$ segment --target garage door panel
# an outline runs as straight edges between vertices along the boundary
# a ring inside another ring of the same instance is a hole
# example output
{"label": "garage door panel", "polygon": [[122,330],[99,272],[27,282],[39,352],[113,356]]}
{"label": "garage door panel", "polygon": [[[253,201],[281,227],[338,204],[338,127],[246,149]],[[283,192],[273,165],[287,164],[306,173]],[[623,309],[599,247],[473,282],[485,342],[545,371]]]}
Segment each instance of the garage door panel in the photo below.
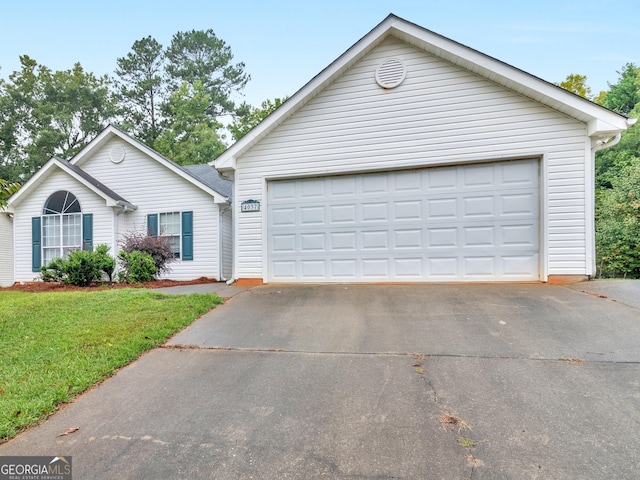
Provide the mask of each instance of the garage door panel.
{"label": "garage door panel", "polygon": [[537,270],[538,266],[538,257],[537,253],[532,255],[508,256],[502,256],[503,268],[503,275],[506,277],[520,277],[527,274],[533,270]]}
{"label": "garage door panel", "polygon": [[326,196],[326,179],[307,179],[307,180],[300,182],[298,186],[299,192],[299,198],[305,200],[324,199]]}
{"label": "garage door panel", "polygon": [[341,252],[356,252],[357,248],[357,234],[354,230],[350,232],[329,232],[330,240],[330,253]]}
{"label": "garage door panel", "polygon": [[463,247],[467,248],[470,247],[495,247],[496,243],[495,236],[495,228],[492,226],[481,226],[477,227],[463,227]]}
{"label": "garage door panel", "polygon": [[458,210],[457,208],[458,202],[457,198],[436,198],[432,199],[427,199],[428,207],[427,212],[427,219],[431,220],[446,219],[451,219],[456,220],[458,217]]}
{"label": "garage door panel", "polygon": [[487,165],[471,166],[465,167],[462,171],[463,184],[462,189],[475,189],[479,187],[489,188],[494,187],[496,183],[495,180],[496,173],[495,172],[495,166],[492,164],[485,164]]}
{"label": "garage door panel", "polygon": [[356,204],[343,204],[341,205],[332,205],[329,207],[330,213],[330,222],[333,224],[345,224],[343,223],[355,224],[356,220]]}
{"label": "garage door panel", "polygon": [[483,196],[466,196],[462,198],[463,210],[462,218],[465,219],[477,217],[489,217],[495,215],[494,195],[485,195]]}
{"label": "garage door panel", "polygon": [[501,206],[500,211],[503,216],[516,215],[520,216],[525,215],[535,215],[537,211],[537,196],[532,192],[528,193],[520,194],[504,194],[499,196]]}
{"label": "garage door panel", "polygon": [[304,226],[309,225],[322,225],[322,226],[326,224],[325,213],[325,206],[299,206],[300,219],[299,223]]}
{"label": "garage door panel", "polygon": [[445,227],[447,228],[428,228],[428,248],[456,248],[457,244],[457,236],[458,228]]}
{"label": "garage door panel", "polygon": [[539,278],[538,163],[535,159],[482,165],[431,168],[419,170],[269,182],[267,207],[269,279],[275,281],[448,281],[531,280]]}
{"label": "garage door panel", "polygon": [[380,222],[387,221],[389,220],[388,211],[389,211],[387,202],[377,202],[373,203],[366,203],[362,204],[361,209],[361,220],[363,223]]}
{"label": "garage door panel", "polygon": [[531,223],[527,224],[505,225],[500,225],[501,235],[500,247],[528,247],[533,250],[536,250],[536,244],[535,240],[537,235],[537,225]]}

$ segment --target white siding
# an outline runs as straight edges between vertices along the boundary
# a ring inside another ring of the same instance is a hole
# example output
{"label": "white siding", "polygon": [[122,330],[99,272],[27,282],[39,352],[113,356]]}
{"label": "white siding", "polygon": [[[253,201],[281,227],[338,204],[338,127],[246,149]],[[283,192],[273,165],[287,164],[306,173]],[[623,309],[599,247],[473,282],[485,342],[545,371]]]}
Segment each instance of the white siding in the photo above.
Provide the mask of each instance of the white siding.
{"label": "white siding", "polygon": [[77,197],[83,213],[93,213],[93,245],[106,244],[113,248],[113,212],[111,208],[106,206],[104,200],[82,184],[57,168],[38,188],[33,189],[30,193],[15,209],[14,217],[15,245],[15,281],[27,282],[36,280],[40,274],[32,271],[32,246],[31,221],[32,217],[41,215],[44,204],[50,195],[59,190],[68,190]]}
{"label": "white siding", "polygon": [[12,219],[8,216],[0,212],[0,287],[4,287],[12,285],[14,281],[13,242],[13,228]]}
{"label": "white siding", "polygon": [[[390,37],[239,159],[236,173],[237,257],[237,278],[262,278],[266,248],[263,237],[265,206],[260,213],[239,213],[239,204],[248,198],[265,202],[266,178],[277,178],[359,172],[528,157],[544,158],[547,175],[540,191],[548,193],[543,210],[547,215],[546,237],[547,274],[586,274],[586,237],[585,186],[585,125],[396,39]],[[408,74],[403,84],[392,90],[382,90],[374,80],[375,69],[382,60],[394,56],[406,63]]]}
{"label": "white siding", "polygon": [[233,230],[232,213],[230,208],[224,209],[221,216],[222,240],[222,256],[223,262],[222,269],[224,278],[229,281],[233,276]]}
{"label": "white siding", "polygon": [[[137,206],[137,210],[120,215],[118,223],[118,238],[132,230],[146,230],[147,214],[180,211],[193,211],[194,245],[194,260],[188,261],[178,260],[170,265],[171,269],[166,278],[185,280],[201,277],[218,278],[220,269],[218,263],[219,252],[218,223],[219,206],[214,203],[213,197],[140,151],[117,137],[108,142],[92,156],[86,159],[78,166],[111,188],[118,194]],[[117,145],[122,146],[126,152],[126,157],[121,163],[115,164],[109,158],[110,150]]]}

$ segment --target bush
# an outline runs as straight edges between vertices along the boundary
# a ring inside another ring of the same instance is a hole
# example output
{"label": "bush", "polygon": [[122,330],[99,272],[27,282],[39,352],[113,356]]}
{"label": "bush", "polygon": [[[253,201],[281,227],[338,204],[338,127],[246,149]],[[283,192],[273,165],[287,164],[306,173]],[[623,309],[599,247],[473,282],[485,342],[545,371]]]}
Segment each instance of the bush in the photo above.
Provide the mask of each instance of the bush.
{"label": "bush", "polygon": [[55,258],[47,265],[41,265],[41,277],[44,282],[63,282],[65,275],[65,267],[66,261],[61,258]]}
{"label": "bush", "polygon": [[118,257],[121,261],[123,265],[123,271],[119,272],[119,281],[129,283],[139,283],[153,281],[158,271],[153,258],[149,253],[135,250],[129,253],[123,250],[119,252]]}
{"label": "bush", "polygon": [[156,268],[154,275],[170,271],[169,263],[175,261],[175,258],[170,241],[167,237],[158,236],[154,237],[140,231],[133,231],[124,235],[120,244],[121,250],[130,255],[135,251],[148,253],[151,256]]}
{"label": "bush", "polygon": [[115,268],[115,259],[108,254],[109,246],[102,244],[97,247],[95,252],[86,251],[80,250],[71,252],[68,259],[59,258],[55,258],[47,265],[41,267],[41,279],[46,282],[62,282],[77,286],[88,286],[95,281],[101,280],[103,273],[109,277],[109,281],[112,281],[113,272]]}
{"label": "bush", "polygon": [[97,267],[95,255],[91,251],[78,250],[70,253],[64,269],[66,276],[63,282],[73,285],[83,287],[89,286],[93,282],[100,279],[101,274],[101,270]]}
{"label": "bush", "polygon": [[106,274],[110,283],[113,281],[113,274],[115,269],[116,263],[115,259],[110,255],[108,253],[110,247],[104,244],[102,244],[95,248],[94,257],[97,268]]}

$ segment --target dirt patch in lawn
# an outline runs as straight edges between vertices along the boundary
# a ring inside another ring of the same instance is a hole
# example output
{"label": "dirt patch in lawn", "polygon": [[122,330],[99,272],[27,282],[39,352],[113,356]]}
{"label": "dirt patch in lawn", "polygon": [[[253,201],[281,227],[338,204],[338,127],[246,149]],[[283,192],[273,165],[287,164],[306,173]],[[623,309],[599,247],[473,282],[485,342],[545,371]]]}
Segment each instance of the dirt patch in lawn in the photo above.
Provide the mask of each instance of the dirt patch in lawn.
{"label": "dirt patch in lawn", "polygon": [[159,288],[186,285],[191,285],[211,283],[217,283],[215,279],[205,277],[201,277],[197,279],[186,281],[179,281],[167,279],[136,284],[116,283],[100,283],[87,287],[79,287],[58,282],[37,282],[17,283],[10,287],[0,288],[0,291],[7,290],[17,290],[29,292],[71,291],[82,290],[88,291],[121,288]]}

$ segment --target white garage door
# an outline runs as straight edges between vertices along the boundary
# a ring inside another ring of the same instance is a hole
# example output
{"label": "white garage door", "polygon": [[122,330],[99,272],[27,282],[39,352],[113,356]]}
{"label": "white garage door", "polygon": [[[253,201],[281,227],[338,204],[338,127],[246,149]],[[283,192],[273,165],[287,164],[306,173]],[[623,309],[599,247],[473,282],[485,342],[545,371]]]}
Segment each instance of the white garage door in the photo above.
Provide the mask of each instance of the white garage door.
{"label": "white garage door", "polygon": [[538,242],[539,233],[538,160],[519,160],[472,165],[430,168],[389,172],[276,181],[268,182],[268,280],[278,282],[298,282],[517,281],[539,279]]}

